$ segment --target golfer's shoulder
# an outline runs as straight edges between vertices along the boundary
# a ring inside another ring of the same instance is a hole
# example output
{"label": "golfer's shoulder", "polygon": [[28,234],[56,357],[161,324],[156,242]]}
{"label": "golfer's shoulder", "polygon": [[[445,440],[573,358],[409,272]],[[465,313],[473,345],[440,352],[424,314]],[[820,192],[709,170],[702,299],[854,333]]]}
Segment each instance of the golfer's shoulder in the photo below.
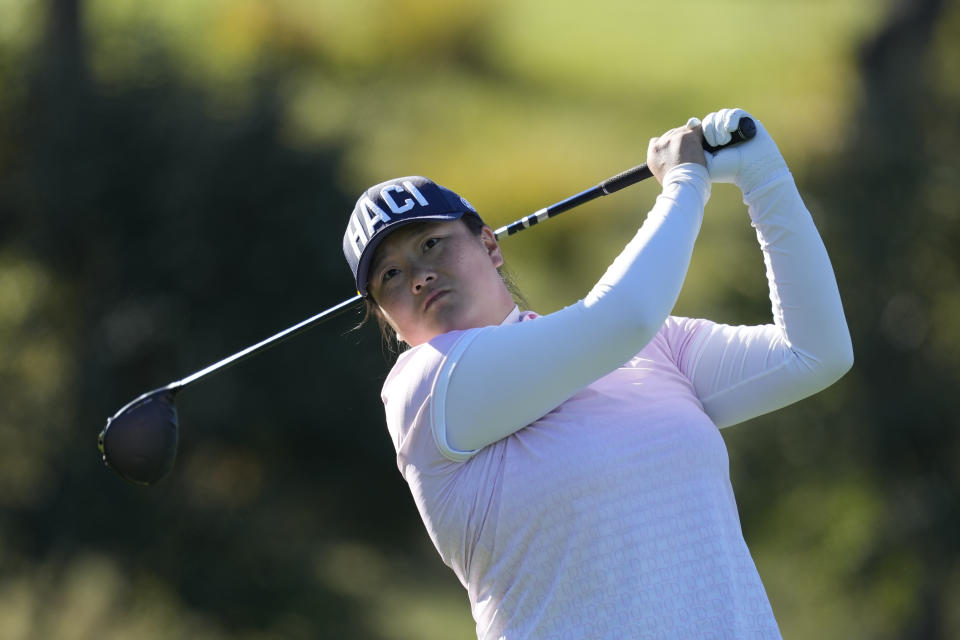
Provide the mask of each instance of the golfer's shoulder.
{"label": "golfer's shoulder", "polygon": [[411,433],[418,432],[429,434],[429,430],[417,429],[417,425],[423,424],[430,414],[429,408],[435,395],[436,381],[449,368],[444,365],[452,365],[451,355],[462,337],[469,332],[458,331],[439,336],[429,342],[412,348],[401,354],[385,380],[381,392],[388,428],[397,451],[401,450]]}
{"label": "golfer's shoulder", "polygon": [[417,390],[428,391],[432,388],[437,375],[444,366],[451,363],[450,359],[456,356],[456,347],[472,331],[454,331],[440,335],[427,342],[401,353],[384,382],[382,394],[385,403],[389,397],[409,398],[415,395]]}

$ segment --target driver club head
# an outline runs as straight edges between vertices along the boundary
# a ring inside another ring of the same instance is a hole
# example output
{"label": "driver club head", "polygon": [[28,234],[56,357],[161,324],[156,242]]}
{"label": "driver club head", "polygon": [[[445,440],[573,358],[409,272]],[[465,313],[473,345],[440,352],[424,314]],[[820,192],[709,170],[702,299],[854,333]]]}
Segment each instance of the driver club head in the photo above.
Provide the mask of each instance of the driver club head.
{"label": "driver club head", "polygon": [[99,435],[98,446],[105,464],[129,482],[140,485],[152,485],[164,478],[172,468],[176,457],[178,442],[178,418],[174,403],[175,389],[164,387],[146,393],[127,404],[112,417],[107,419],[106,425]]}

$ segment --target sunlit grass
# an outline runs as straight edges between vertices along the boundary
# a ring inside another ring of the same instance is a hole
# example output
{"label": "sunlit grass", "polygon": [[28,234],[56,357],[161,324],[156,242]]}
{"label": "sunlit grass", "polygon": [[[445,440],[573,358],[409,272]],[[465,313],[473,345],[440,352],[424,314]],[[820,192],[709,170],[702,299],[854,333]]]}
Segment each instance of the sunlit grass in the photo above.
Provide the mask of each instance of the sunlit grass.
{"label": "sunlit grass", "polygon": [[610,0],[589,6],[554,3],[544,0],[507,3],[499,13],[488,52],[501,67],[531,83],[565,93],[592,95],[597,100],[629,101],[640,114],[651,108],[663,118],[682,120],[675,109],[684,104],[692,115],[722,106],[741,105],[753,110],[770,123],[788,122],[780,138],[816,143],[818,139],[810,135],[822,129],[831,134],[845,115],[845,105],[856,86],[851,54],[858,39],[877,23],[880,13],[876,4],[865,1],[791,3],[750,1],[662,3],[646,1]]}

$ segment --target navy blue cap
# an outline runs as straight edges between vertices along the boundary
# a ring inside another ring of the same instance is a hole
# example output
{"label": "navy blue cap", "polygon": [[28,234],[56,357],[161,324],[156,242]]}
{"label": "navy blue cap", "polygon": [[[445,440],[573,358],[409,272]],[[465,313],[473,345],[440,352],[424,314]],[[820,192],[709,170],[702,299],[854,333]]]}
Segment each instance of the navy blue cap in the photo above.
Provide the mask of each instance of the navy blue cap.
{"label": "navy blue cap", "polygon": [[422,176],[409,176],[389,180],[371,187],[359,198],[352,212],[343,241],[343,252],[354,276],[358,293],[366,297],[369,264],[377,247],[390,233],[407,224],[425,220],[456,220],[466,213],[478,213],[466,199]]}

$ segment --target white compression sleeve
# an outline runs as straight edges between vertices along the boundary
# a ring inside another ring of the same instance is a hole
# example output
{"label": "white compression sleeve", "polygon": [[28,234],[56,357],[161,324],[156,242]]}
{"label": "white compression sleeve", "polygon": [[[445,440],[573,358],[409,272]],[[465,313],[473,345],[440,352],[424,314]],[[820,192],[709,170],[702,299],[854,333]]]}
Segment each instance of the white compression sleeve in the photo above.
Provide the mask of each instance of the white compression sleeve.
{"label": "white compression sleeve", "polygon": [[692,381],[705,410],[719,427],[729,426],[793,403],[832,384],[852,366],[852,347],[833,270],[826,250],[789,172],[785,169],[765,183],[743,196],[764,255],[774,324],[754,327],[710,325],[699,338],[690,361],[681,365]]}
{"label": "white compression sleeve", "polygon": [[638,353],[659,330],[676,301],[686,273],[711,186],[705,167],[686,163],[670,170],[664,180],[664,189],[641,228],[586,297],[574,305],[532,321],[486,328],[466,334],[437,375],[438,411],[434,411],[433,431],[440,449],[451,459],[465,459],[474,451],[500,439],[537,420],[585,386],[613,370]]}

